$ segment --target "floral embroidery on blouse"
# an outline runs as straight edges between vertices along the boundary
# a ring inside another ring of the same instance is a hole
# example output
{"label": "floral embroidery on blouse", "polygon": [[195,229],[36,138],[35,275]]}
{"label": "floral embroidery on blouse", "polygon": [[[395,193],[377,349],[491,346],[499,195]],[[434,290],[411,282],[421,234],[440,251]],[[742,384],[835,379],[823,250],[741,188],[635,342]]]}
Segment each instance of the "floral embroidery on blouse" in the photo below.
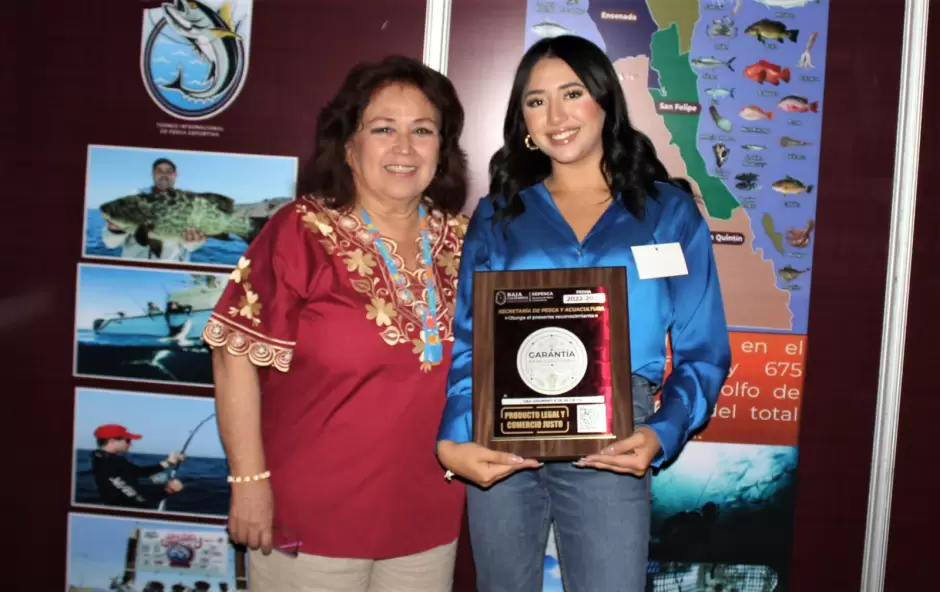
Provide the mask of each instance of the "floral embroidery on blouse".
{"label": "floral embroidery on blouse", "polygon": [[[273,366],[281,371],[288,372],[293,352],[293,342],[274,342],[268,338],[261,339],[244,331],[235,329],[211,316],[202,332],[202,339],[212,347],[225,347],[228,352],[234,355],[247,355],[256,366]],[[229,306],[228,315],[235,318],[240,316],[250,320],[254,328],[261,324],[260,313],[262,306],[258,293],[253,291],[248,279],[251,273],[251,260],[241,257],[229,277],[230,281],[240,286],[244,293],[241,297],[237,306]]]}
{"label": "floral embroidery on blouse", "polygon": [[[365,226],[357,216],[330,209],[315,199],[306,197],[299,200],[296,207],[307,229],[320,236],[320,243],[329,254],[339,257],[350,274],[353,289],[369,298],[363,308],[367,319],[375,322],[381,338],[390,346],[409,345],[418,359],[422,370],[427,372],[433,367],[424,360],[425,337],[420,316],[415,309],[416,304],[427,306],[427,293],[422,280],[423,269],[419,266],[414,272],[405,268],[402,257],[398,255],[395,241],[383,238],[399,269],[408,277],[415,300],[397,288],[375,247]],[[456,296],[456,287],[462,242],[468,223],[467,216],[446,217],[436,210],[430,210],[429,220],[432,257],[436,264],[436,282],[438,297],[437,323],[442,341],[453,341],[452,322]]]}
{"label": "floral embroidery on blouse", "polygon": [[229,307],[229,315],[233,317],[240,316],[244,317],[251,321],[253,327],[257,327],[262,323],[259,315],[263,304],[259,300],[259,294],[251,290],[251,285],[247,280],[251,272],[251,261],[241,256],[235,268],[230,275],[230,280],[242,286],[244,293],[237,306]]}

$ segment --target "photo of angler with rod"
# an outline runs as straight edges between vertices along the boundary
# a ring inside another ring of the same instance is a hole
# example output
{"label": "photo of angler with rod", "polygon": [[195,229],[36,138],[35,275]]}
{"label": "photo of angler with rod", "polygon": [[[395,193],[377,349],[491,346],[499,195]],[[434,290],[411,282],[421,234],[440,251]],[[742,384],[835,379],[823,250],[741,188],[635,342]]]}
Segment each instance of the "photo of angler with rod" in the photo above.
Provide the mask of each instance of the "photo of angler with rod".
{"label": "photo of angler with rod", "polygon": [[173,514],[223,517],[228,514],[229,490],[226,480],[227,467],[215,420],[214,401],[208,398],[78,388],[76,392],[74,450],[73,499],[77,506],[105,506],[113,509]]}

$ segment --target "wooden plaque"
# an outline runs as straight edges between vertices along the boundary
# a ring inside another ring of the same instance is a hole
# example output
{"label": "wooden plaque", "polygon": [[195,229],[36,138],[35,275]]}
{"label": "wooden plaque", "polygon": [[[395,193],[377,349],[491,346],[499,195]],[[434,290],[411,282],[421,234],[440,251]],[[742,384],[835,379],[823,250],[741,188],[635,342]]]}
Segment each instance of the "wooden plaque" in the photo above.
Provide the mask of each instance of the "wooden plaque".
{"label": "wooden plaque", "polygon": [[615,441],[628,437],[633,431],[633,409],[626,280],[626,270],[622,267],[476,272],[473,281],[473,440],[488,448],[543,460],[569,460],[595,453]]}

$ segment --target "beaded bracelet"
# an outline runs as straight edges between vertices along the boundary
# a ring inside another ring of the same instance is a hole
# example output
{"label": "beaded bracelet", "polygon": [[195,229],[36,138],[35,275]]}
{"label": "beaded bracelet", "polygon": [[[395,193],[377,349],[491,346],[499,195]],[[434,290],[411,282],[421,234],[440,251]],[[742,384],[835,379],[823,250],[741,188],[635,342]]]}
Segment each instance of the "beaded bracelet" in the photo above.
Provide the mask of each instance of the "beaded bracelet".
{"label": "beaded bracelet", "polygon": [[270,471],[264,471],[263,473],[247,476],[228,476],[226,480],[230,483],[239,483],[262,480],[270,478]]}

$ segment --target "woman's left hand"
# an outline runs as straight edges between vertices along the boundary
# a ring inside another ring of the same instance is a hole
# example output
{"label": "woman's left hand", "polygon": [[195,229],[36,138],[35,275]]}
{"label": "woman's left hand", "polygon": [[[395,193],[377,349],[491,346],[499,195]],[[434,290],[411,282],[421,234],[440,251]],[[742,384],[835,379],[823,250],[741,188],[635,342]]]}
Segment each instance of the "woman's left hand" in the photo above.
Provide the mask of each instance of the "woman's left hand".
{"label": "woman's left hand", "polygon": [[645,426],[639,428],[630,436],[605,448],[600,454],[588,455],[574,464],[580,467],[589,467],[601,470],[609,470],[614,472],[631,474],[641,477],[646,473],[653,459],[659,453],[661,446],[657,436],[653,430]]}

